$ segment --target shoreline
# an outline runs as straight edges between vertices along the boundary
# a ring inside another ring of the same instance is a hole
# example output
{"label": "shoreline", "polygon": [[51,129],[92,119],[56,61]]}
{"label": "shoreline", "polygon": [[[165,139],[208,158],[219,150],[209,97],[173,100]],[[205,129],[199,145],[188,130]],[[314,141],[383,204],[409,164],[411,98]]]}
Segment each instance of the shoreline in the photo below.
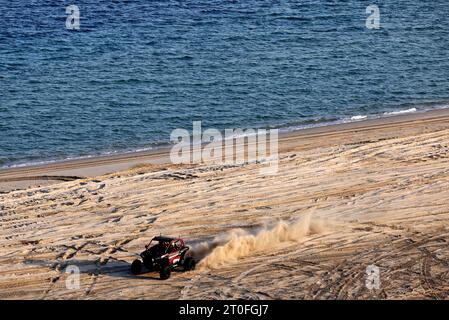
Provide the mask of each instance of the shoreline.
{"label": "shoreline", "polygon": [[[138,165],[147,164],[161,165],[170,163],[169,158],[170,147],[162,147],[156,150],[139,151],[110,155],[88,157],[79,159],[56,161],[42,164],[0,169],[0,192],[6,192],[18,189],[24,189],[35,186],[40,186],[65,181],[94,177],[126,170]],[[394,115],[372,119],[367,119],[356,121],[315,127],[279,133],[279,154],[299,144],[308,145],[306,139],[312,139],[354,133],[368,132],[373,130],[420,125],[429,125],[433,123],[449,123],[449,108]]]}
{"label": "shoreline", "polygon": [[[274,174],[261,174],[262,163],[250,163],[236,166],[218,165],[145,165],[113,174],[72,181],[74,171],[96,174],[101,170],[118,171],[143,160],[164,162],[163,154],[143,155],[139,157],[106,159],[28,169],[29,174],[47,174],[49,178],[66,179],[64,183],[43,180],[31,182],[43,187],[0,194],[0,204],[3,245],[0,249],[0,298],[45,299],[147,299],[176,299],[180,297],[200,300],[217,298],[238,299],[253,297],[264,299],[442,299],[447,297],[449,218],[447,199],[449,195],[449,110],[320,128],[283,135],[280,140],[278,171]],[[180,236],[197,252],[198,270],[173,274],[171,281],[161,281],[156,273],[146,273],[136,276],[130,274],[130,263],[154,235]],[[367,267],[374,264],[382,271],[382,290],[367,290],[365,279]],[[66,290],[67,273],[63,270],[68,265],[80,266],[80,290]],[[253,243],[248,235],[270,239],[270,246],[246,250]],[[21,173],[13,172],[10,177],[20,178]],[[215,244],[228,249],[216,251]],[[62,172],[68,174],[62,177],[51,176]],[[10,181],[16,185],[24,181]]]}

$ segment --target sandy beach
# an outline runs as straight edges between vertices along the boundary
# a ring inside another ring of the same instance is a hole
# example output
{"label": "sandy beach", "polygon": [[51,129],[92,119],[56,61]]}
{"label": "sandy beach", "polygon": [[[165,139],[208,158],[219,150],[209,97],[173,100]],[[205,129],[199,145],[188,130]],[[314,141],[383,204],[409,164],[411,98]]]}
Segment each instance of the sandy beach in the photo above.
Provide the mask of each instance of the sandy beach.
{"label": "sandy beach", "polygon": [[[448,299],[449,292],[449,110],[445,109],[297,131],[282,135],[279,142],[280,159],[278,173],[272,176],[259,174],[260,164],[253,163],[235,166],[213,165],[173,165],[168,162],[167,150],[77,160],[38,166],[0,170],[0,299],[7,299],[368,299]],[[134,276],[129,273],[130,263],[152,237],[160,234],[184,237],[201,261],[195,271],[174,273],[168,281],[162,281],[153,273]],[[81,272],[80,289],[68,290],[66,268],[71,265],[79,267]],[[368,266],[379,268],[379,288],[367,287]]]}

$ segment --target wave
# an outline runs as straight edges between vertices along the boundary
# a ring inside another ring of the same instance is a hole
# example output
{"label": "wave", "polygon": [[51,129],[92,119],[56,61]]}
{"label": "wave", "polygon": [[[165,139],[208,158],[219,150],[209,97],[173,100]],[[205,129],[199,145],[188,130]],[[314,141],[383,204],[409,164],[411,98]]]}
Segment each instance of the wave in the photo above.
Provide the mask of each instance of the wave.
{"label": "wave", "polygon": [[418,111],[415,107],[403,110],[387,112],[384,113],[384,115],[397,115],[409,113],[413,113]]}
{"label": "wave", "polygon": [[369,116],[365,115],[356,115],[358,116],[353,116],[349,119],[351,120],[355,120],[354,121],[358,120],[362,120],[367,118]]}
{"label": "wave", "polygon": [[317,120],[306,120],[301,122],[293,123],[287,123],[283,125],[279,125],[272,128],[278,128],[282,131],[288,132],[312,128],[352,122],[366,120],[405,114],[420,112],[424,112],[434,110],[445,109],[449,108],[449,103],[445,102],[431,102],[420,104],[415,107],[409,107],[405,109],[400,109],[399,110],[400,106],[396,106],[396,108],[391,111],[387,111],[383,112],[343,116],[339,118],[321,118]]}

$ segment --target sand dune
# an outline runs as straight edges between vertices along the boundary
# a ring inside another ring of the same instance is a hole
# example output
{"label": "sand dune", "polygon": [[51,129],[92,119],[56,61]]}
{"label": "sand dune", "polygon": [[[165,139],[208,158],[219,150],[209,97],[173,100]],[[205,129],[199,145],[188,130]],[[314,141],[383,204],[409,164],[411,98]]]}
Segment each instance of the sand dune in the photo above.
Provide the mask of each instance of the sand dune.
{"label": "sand dune", "polygon": [[[306,137],[290,136],[283,140],[278,175],[262,176],[257,163],[238,166],[144,166],[107,175],[7,192],[0,195],[0,298],[49,299],[173,299],[182,298],[205,299],[329,299],[414,298],[447,299],[449,292],[449,120],[443,118],[430,121],[416,120],[413,126],[406,124],[386,124],[373,129],[360,127]],[[157,273],[132,276],[129,272],[129,265],[151,237],[160,233],[184,237],[202,260],[196,271],[176,273],[167,281],[159,281]],[[69,275],[65,272],[68,265],[80,267],[80,290],[68,290],[65,282]],[[372,264],[380,269],[380,289],[370,289],[366,286],[367,268]]]}

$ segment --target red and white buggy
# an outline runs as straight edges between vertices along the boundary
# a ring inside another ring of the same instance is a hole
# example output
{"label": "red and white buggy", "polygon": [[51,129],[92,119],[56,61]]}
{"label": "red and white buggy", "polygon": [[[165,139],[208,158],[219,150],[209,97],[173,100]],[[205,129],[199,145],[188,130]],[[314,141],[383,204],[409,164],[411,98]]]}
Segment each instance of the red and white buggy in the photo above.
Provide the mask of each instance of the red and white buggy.
{"label": "red and white buggy", "polygon": [[134,260],[131,266],[131,272],[134,274],[138,274],[142,273],[143,266],[149,271],[159,271],[161,279],[168,279],[175,268],[182,267],[184,271],[194,270],[196,263],[193,257],[186,256],[186,254],[189,249],[181,238],[174,238],[162,236],[158,236],[153,238],[149,244],[145,246],[146,249],[140,254],[142,261],[139,259]]}

